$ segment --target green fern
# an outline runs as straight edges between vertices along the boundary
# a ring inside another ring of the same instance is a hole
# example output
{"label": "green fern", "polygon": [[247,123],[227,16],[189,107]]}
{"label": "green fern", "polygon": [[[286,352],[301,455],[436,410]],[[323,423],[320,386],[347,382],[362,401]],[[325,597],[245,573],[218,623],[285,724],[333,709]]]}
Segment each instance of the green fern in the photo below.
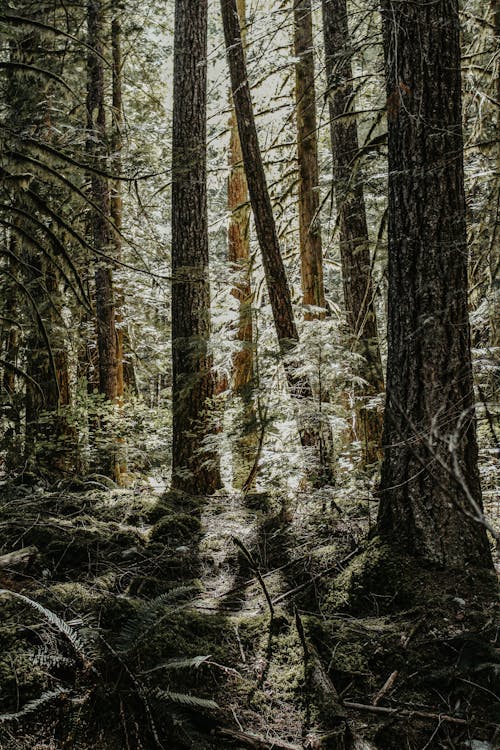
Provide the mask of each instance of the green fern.
{"label": "green fern", "polygon": [[37,698],[29,702],[17,712],[0,714],[0,723],[16,720],[23,718],[32,713],[40,710],[44,706],[62,694],[69,692],[61,687],[54,690],[46,692]]}
{"label": "green fern", "polygon": [[193,708],[217,710],[219,706],[214,700],[201,698],[185,693],[179,693],[165,690],[158,688],[156,688],[151,691],[151,697],[157,700]]}
{"label": "green fern", "polygon": [[173,658],[148,670],[143,671],[141,674],[149,674],[163,669],[167,670],[188,669],[192,668],[197,669],[204,663],[208,661],[211,657],[209,654],[204,656],[198,656],[190,658]]}
{"label": "green fern", "polygon": [[118,652],[127,653],[135,649],[140,642],[156,627],[161,620],[181,610],[187,605],[187,601],[181,602],[177,601],[197,590],[192,586],[181,586],[162,594],[147,602],[142,603],[135,617],[125,623],[117,640],[116,647]]}
{"label": "green fern", "polygon": [[20,600],[42,614],[46,620],[68,639],[77,654],[83,659],[88,660],[91,656],[87,649],[87,644],[83,641],[78,633],[66,622],[55,613],[38,602],[22,594],[6,589],[0,589],[0,595],[8,595]]}

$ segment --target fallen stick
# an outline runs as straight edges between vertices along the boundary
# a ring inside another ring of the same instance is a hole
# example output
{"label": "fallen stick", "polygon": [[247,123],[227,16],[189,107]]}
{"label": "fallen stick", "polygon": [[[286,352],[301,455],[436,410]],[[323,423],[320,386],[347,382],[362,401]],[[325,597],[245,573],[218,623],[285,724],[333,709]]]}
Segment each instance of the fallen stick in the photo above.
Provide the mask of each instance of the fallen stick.
{"label": "fallen stick", "polygon": [[0,556],[0,569],[18,569],[27,567],[30,563],[34,561],[38,555],[39,552],[36,546],[30,546]]}
{"label": "fallen stick", "polygon": [[351,709],[358,710],[387,715],[413,717],[436,720],[461,725],[469,725],[468,720],[443,714],[414,710],[394,708],[390,708],[378,706],[345,701],[343,703],[344,707]]}
{"label": "fallen stick", "polygon": [[267,738],[261,735],[229,729],[221,728],[215,731],[218,736],[234,740],[257,750],[302,750],[302,746],[289,743],[285,741],[274,738]]}
{"label": "fallen stick", "polygon": [[241,540],[236,537],[233,537],[233,541],[238,547],[244,555],[255,574],[265,596],[270,611],[271,623],[274,619],[274,611],[273,602],[259,568],[251,553]]}
{"label": "fallen stick", "polygon": [[373,700],[372,705],[377,706],[380,701],[393,686],[399,674],[397,670],[393,671],[384,684],[376,694]]}

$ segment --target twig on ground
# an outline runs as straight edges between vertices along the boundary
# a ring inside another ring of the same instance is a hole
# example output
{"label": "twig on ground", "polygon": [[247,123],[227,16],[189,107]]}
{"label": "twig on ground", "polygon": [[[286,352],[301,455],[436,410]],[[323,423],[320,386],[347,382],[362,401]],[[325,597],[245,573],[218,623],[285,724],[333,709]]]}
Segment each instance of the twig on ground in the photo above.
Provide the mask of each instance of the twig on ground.
{"label": "twig on ground", "polygon": [[392,688],[399,674],[399,670],[394,670],[390,675],[386,681],[380,689],[375,695],[372,702],[372,706],[377,706],[380,701]]}
{"label": "twig on ground", "polygon": [[275,605],[313,584],[318,580],[336,570],[342,571],[342,566],[360,551],[358,546],[357,548],[339,562],[323,571],[317,574],[307,581],[284,593],[275,598],[272,602]]}
{"label": "twig on ground", "polygon": [[356,703],[354,702],[344,701],[343,705],[349,709],[394,716],[416,717],[425,719],[438,720],[459,725],[467,725],[470,723],[468,720],[444,714],[398,708],[391,708],[379,706]]}
{"label": "twig on ground", "polygon": [[275,738],[267,738],[263,736],[252,733],[244,732],[230,729],[220,728],[216,732],[220,737],[234,740],[256,750],[302,750],[301,746],[294,744]]}
{"label": "twig on ground", "polygon": [[270,612],[271,621],[274,621],[274,609],[273,602],[258,566],[251,553],[241,540],[236,537],[232,537],[234,542],[242,552],[247,560],[252,570],[253,570],[262,589],[268,604]]}

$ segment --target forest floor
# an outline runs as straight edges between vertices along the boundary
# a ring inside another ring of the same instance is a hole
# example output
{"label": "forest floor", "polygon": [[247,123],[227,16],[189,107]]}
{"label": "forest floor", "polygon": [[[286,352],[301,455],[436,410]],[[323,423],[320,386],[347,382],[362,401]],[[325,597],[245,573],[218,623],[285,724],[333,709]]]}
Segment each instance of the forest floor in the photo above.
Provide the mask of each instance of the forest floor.
{"label": "forest floor", "polygon": [[160,748],[290,750],[322,748],[368,750],[425,750],[435,748],[490,750],[500,746],[500,677],[499,634],[494,584],[490,575],[470,570],[467,576],[417,568],[368,537],[377,507],[367,492],[340,493],[335,489],[287,494],[256,492],[246,495],[221,493],[209,499],[175,495],[142,480],[133,489],[121,489],[99,476],[50,488],[4,485],[0,516],[0,750],[132,750]]}

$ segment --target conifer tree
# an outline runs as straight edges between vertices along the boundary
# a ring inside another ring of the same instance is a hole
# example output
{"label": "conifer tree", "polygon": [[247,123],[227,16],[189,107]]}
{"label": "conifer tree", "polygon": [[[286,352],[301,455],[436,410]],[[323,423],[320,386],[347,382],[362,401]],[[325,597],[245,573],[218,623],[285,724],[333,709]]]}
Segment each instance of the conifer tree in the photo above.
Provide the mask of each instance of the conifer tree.
{"label": "conifer tree", "polygon": [[210,301],[206,167],[207,32],[207,0],[176,0],[174,43],[174,85],[172,161],[172,335],[173,379],[172,403],[173,413],[172,486],[176,489],[198,494],[209,494],[221,486],[217,454],[213,449],[203,452],[204,440],[213,436],[214,428],[211,410],[215,384],[209,347],[210,333]]}
{"label": "conifer tree", "polygon": [[479,480],[467,300],[467,257],[461,105],[460,31],[458,0],[403,3],[385,0],[382,4],[387,96],[389,167],[389,271],[387,394],[383,440],[385,449],[380,492],[381,498],[378,522],[379,535],[406,551],[432,563],[464,569],[469,565],[491,567],[491,557],[482,515],[481,489]]}
{"label": "conifer tree", "polygon": [[360,394],[358,391],[357,424],[365,462],[372,463],[380,456],[382,418],[380,414],[366,407],[366,402],[384,390],[384,384],[373,293],[369,237],[363,186],[359,173],[359,148],[356,118],[353,114],[354,102],[353,74],[351,60],[352,48],[349,32],[346,0],[323,0],[323,22],[333,168],[333,186],[339,219],[340,246],[344,299],[352,349],[363,356],[363,364],[360,372],[366,383]]}

